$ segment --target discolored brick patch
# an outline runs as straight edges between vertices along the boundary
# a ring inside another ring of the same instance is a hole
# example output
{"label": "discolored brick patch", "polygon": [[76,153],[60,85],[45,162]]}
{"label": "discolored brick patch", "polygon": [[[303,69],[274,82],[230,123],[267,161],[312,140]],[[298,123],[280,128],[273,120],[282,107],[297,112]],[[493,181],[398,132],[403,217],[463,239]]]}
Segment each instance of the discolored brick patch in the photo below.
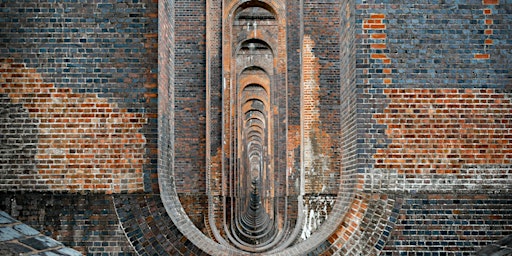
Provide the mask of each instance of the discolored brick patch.
{"label": "discolored brick patch", "polygon": [[416,174],[434,173],[439,174],[458,173],[466,165],[506,165],[511,164],[512,152],[512,105],[509,95],[501,93],[491,89],[385,89],[384,93],[390,98],[390,103],[383,113],[374,115],[378,123],[387,125],[386,134],[391,141],[387,148],[378,149],[374,157],[376,161],[375,168],[397,169],[399,173]]}
{"label": "discolored brick patch", "polygon": [[7,95],[13,104],[21,104],[31,119],[37,120],[37,140],[31,142],[36,145],[37,152],[35,156],[37,173],[27,173],[12,177],[6,173],[2,174],[2,183],[13,184],[44,184],[50,189],[75,191],[92,190],[110,193],[125,191],[130,192],[142,190],[143,186],[142,168],[146,161],[144,157],[146,141],[145,136],[139,132],[147,120],[143,113],[130,113],[127,109],[118,107],[116,103],[110,103],[108,99],[101,98],[95,93],[77,93],[67,88],[56,88],[53,84],[43,83],[41,76],[33,69],[26,68],[24,64],[14,63],[10,60],[1,60],[0,93]]}

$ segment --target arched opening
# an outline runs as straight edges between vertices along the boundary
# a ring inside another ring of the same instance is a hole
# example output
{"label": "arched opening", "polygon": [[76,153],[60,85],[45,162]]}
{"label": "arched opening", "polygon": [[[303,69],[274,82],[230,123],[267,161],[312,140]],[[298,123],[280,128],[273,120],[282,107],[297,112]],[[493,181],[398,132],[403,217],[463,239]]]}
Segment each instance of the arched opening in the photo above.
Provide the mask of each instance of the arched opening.
{"label": "arched opening", "polygon": [[279,96],[285,92],[286,85],[278,72],[285,68],[285,52],[284,28],[279,21],[282,17],[282,10],[273,3],[265,1],[247,1],[242,3],[230,2],[226,8],[223,32],[223,79],[222,98],[223,102],[222,115],[222,135],[223,141],[221,167],[218,173],[222,178],[221,203],[211,204],[213,208],[223,212],[223,220],[214,220],[215,216],[210,214],[211,226],[218,240],[223,241],[245,251],[254,252],[266,252],[290,242],[286,239],[290,237],[290,227],[294,226],[297,216],[290,217],[287,210],[290,206],[287,201],[286,159],[279,157],[287,147],[276,141],[286,141],[286,128],[282,124],[286,117],[284,113],[277,110],[286,106],[286,98]]}

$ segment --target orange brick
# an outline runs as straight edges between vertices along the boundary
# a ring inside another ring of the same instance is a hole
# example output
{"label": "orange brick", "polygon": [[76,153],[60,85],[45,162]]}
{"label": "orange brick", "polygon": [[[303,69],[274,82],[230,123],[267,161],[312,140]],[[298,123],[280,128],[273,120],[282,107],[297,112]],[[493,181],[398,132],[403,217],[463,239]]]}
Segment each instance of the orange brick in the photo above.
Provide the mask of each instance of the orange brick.
{"label": "orange brick", "polygon": [[487,29],[483,32],[487,35],[492,35],[493,34],[493,30],[491,29]]}
{"label": "orange brick", "polygon": [[384,78],[383,81],[384,84],[391,84],[392,83],[392,79],[390,78]]}
{"label": "orange brick", "polygon": [[159,96],[155,93],[144,93],[144,97],[147,98],[156,98]]}
{"label": "orange brick", "polygon": [[491,39],[486,39],[485,42],[486,45],[492,45],[493,44],[493,40]]}
{"label": "orange brick", "polygon": [[485,24],[489,25],[493,24],[493,20],[491,19],[486,19],[485,22]]}
{"label": "orange brick", "polygon": [[380,54],[374,53],[376,54],[371,54],[371,58],[374,59],[385,59],[387,58],[386,54]]}
{"label": "orange brick", "polygon": [[147,88],[157,88],[157,83],[144,83],[144,87]]}
{"label": "orange brick", "polygon": [[484,9],[483,12],[485,15],[491,15],[492,14],[492,10],[490,9]]}
{"label": "orange brick", "polygon": [[386,25],[384,24],[373,24],[369,26],[370,28],[375,29],[385,29],[386,27]]}
{"label": "orange brick", "polygon": [[385,18],[385,14],[371,14],[370,18],[371,17],[373,19],[383,19]]}
{"label": "orange brick", "polygon": [[486,5],[495,5],[499,4],[499,0],[483,0],[483,4]]}
{"label": "orange brick", "polygon": [[489,59],[490,55],[488,54],[476,54],[475,53],[474,58],[479,59]]}
{"label": "orange brick", "polygon": [[371,34],[371,38],[376,39],[384,39],[386,38],[386,34],[382,33],[379,33],[375,34]]}
{"label": "orange brick", "polygon": [[378,19],[371,19],[367,20],[367,23],[377,24],[381,24],[382,22],[382,20]]}
{"label": "orange brick", "polygon": [[386,44],[371,44],[371,48],[376,49],[384,49],[386,48]]}

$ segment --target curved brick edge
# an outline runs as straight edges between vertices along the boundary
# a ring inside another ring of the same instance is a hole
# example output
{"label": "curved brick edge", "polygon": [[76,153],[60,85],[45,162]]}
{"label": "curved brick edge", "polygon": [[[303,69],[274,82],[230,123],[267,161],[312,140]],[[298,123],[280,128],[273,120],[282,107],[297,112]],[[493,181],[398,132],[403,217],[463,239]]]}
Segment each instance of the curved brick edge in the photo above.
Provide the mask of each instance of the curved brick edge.
{"label": "curved brick edge", "polygon": [[[332,255],[340,253],[344,255],[378,255],[385,245],[394,226],[402,200],[393,195],[359,192],[354,196],[350,206],[337,202],[330,216],[318,231],[306,240],[281,251],[259,254],[262,255]],[[184,241],[189,241],[209,255],[244,255],[248,253],[214,242],[195,227],[184,211],[175,192],[173,197],[171,186],[173,175],[162,173],[160,177],[161,181],[162,199],[165,209],[169,215],[169,225],[180,230],[174,230],[183,236]],[[128,236],[133,237],[134,233]]]}
{"label": "curved brick edge", "polygon": [[493,256],[508,255],[512,255],[512,235],[510,235],[498,241],[497,242],[487,246],[476,252],[476,256]]}
{"label": "curved brick edge", "polygon": [[379,255],[384,246],[387,242],[396,222],[401,205],[403,200],[394,195],[378,194],[366,194],[362,193],[356,195],[345,215],[342,219],[334,232],[314,250],[307,255]]}
{"label": "curved brick edge", "polygon": [[188,238],[183,235],[170,218],[165,209],[159,195],[129,194],[131,195],[113,195],[113,200],[120,223],[128,239],[139,255],[208,255],[195,246]]}
{"label": "curved brick edge", "polygon": [[[348,240],[339,248],[338,253],[342,253],[344,255],[359,255],[362,253],[366,255],[379,255],[384,246],[388,240],[391,232],[394,228],[398,216],[398,212],[402,202],[401,198],[396,198],[395,195],[381,194],[363,194],[361,197],[362,205],[367,204],[367,208],[364,214],[356,221],[360,221],[358,228]],[[333,247],[337,249],[336,242]]]}

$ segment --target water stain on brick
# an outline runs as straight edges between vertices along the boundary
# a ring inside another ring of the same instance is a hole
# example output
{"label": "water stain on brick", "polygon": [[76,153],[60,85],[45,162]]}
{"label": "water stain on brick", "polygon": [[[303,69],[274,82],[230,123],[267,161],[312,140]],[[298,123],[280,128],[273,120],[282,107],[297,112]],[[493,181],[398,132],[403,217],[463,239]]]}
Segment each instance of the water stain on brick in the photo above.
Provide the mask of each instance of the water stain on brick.
{"label": "water stain on brick", "polygon": [[303,115],[304,122],[303,126],[304,132],[304,161],[306,189],[306,193],[326,193],[331,184],[336,181],[330,180],[330,172],[334,171],[330,159],[332,159],[331,152],[327,151],[331,148],[331,140],[328,134],[323,130],[320,118],[320,66],[317,58],[313,52],[315,43],[309,36],[305,35],[303,43],[303,78],[304,84],[303,95]]}

